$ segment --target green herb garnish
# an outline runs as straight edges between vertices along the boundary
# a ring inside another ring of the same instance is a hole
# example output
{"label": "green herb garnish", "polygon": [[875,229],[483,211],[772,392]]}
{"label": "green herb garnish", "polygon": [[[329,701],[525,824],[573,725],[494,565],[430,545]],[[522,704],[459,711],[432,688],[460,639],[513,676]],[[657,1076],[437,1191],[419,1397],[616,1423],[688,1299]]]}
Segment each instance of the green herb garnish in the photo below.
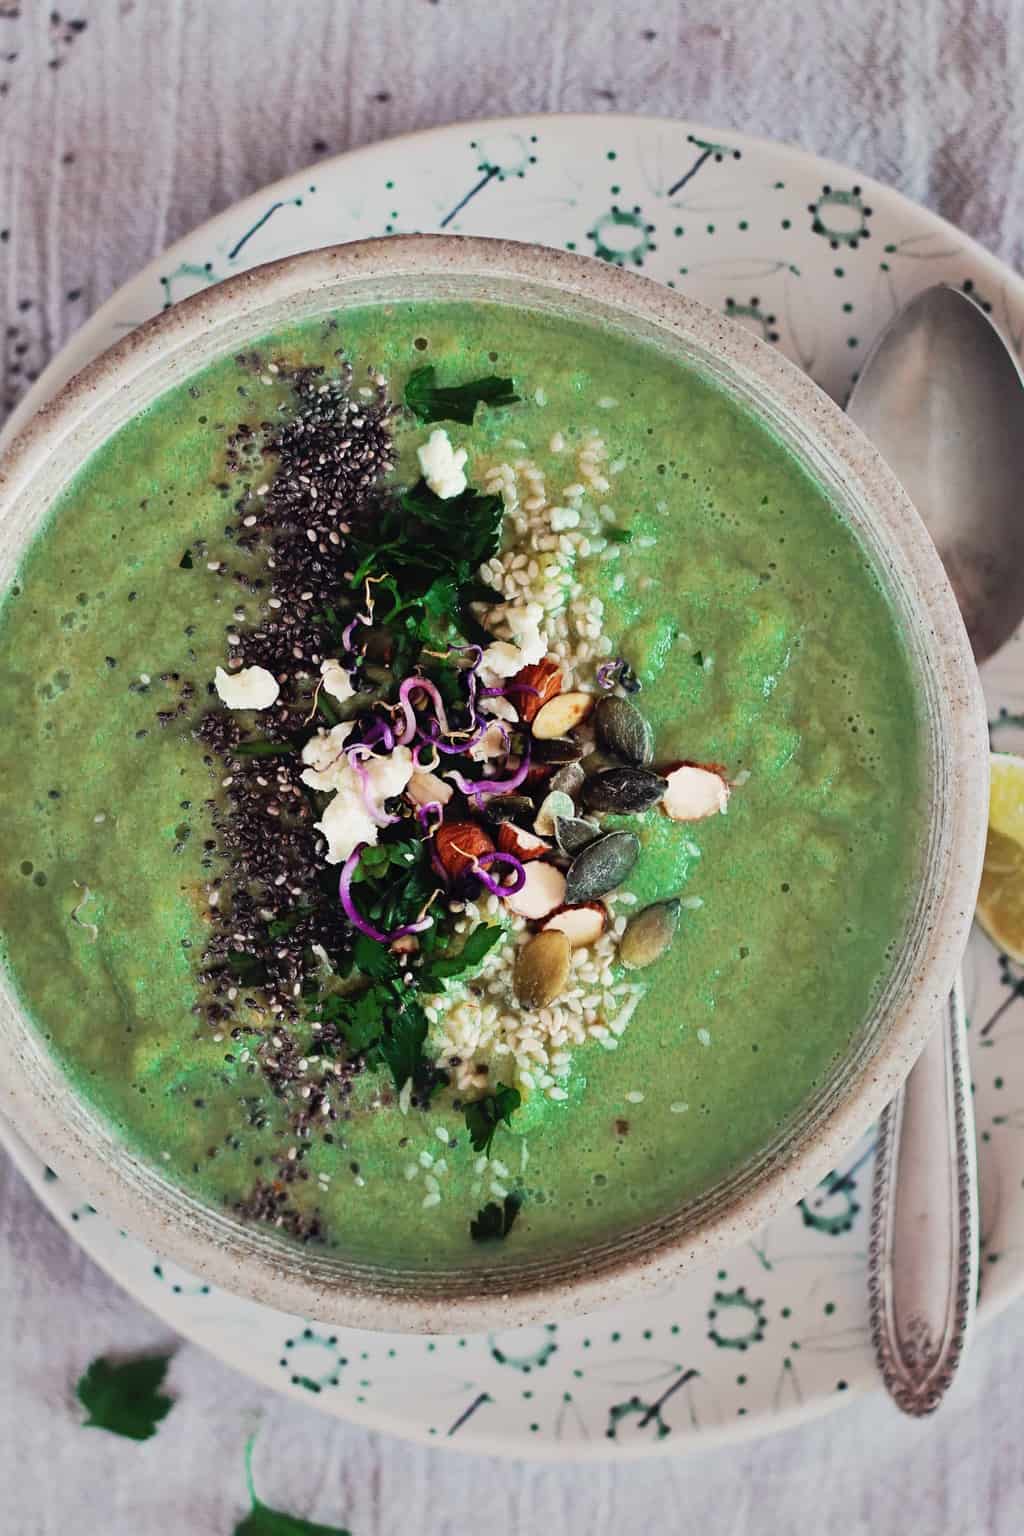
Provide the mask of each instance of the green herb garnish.
{"label": "green herb garnish", "polygon": [[464,1105],[465,1121],[471,1137],[474,1150],[489,1155],[494,1136],[502,1120],[510,1127],[512,1114],[521,1104],[521,1095],[517,1089],[499,1084],[495,1091]]}
{"label": "green herb garnish", "polygon": [[327,721],[329,726],[333,727],[341,722],[341,717],[334,703],[325,690],[321,689],[317,697],[317,708]]}
{"label": "green herb garnish", "polygon": [[295,755],[297,748],[289,743],[276,742],[268,739],[258,739],[243,742],[231,748],[228,755],[240,757],[267,757],[281,755]]}
{"label": "green herb garnish", "polygon": [[502,1204],[490,1202],[482,1208],[470,1223],[470,1231],[472,1239],[479,1242],[504,1239],[510,1231],[518,1215],[522,1202],[520,1198],[511,1192],[505,1198]]}
{"label": "green herb garnish", "polygon": [[502,937],[504,931],[499,925],[481,925],[472,931],[457,954],[436,956],[418,973],[417,980],[424,991],[437,990],[440,983],[462,977],[471,970],[475,971]]}
{"label": "green herb garnish", "polygon": [[490,375],[457,386],[437,386],[436,381],[436,369],[432,364],[415,370],[410,376],[406,385],[404,397],[406,405],[424,424],[446,420],[472,425],[477,405],[482,402],[494,408],[517,404],[520,398],[513,391],[513,380]]}
{"label": "green herb garnish", "polygon": [[227,965],[233,976],[244,986],[261,986],[266,982],[267,975],[264,963],[257,956],[240,952],[232,952],[227,957]]}
{"label": "green herb garnish", "polygon": [[[469,491],[447,500],[437,497],[423,481],[381,506],[371,536],[352,540],[353,571],[350,588],[361,595],[366,582],[373,580],[374,625],[389,636],[389,668],[396,678],[407,676],[422,659],[422,650],[439,650],[457,635],[486,646],[493,638],[482,629],[470,608],[472,602],[501,603],[502,595],[478,581],[478,567],[498,550],[503,507],[500,497]],[[441,676],[452,668],[434,668]]]}
{"label": "green herb garnish", "polygon": [[[309,1017],[336,1028],[351,1051],[365,1055],[367,1065],[386,1064],[399,1092],[410,1077],[421,1102],[426,1104],[442,1076],[423,1054],[430,1023],[416,998],[419,977],[406,982],[397,958],[388,947],[359,932],[353,940],[350,967],[370,983],[362,993],[325,993],[310,1002]],[[424,843],[402,840],[364,849],[352,879],[361,881],[360,905],[377,927],[389,932],[414,920],[426,905],[435,886]],[[431,927],[419,934],[420,952],[430,961],[437,931]]]}
{"label": "green herb garnish", "polygon": [[418,1003],[406,996],[397,1010],[393,1007],[386,1021],[386,1029],[377,1046],[380,1057],[390,1069],[396,1089],[401,1090],[410,1078],[421,1094],[429,1095],[434,1085],[430,1069],[423,1052],[429,1026],[426,1014]]}
{"label": "green herb garnish", "polygon": [[190,551],[186,550],[183,554],[179,562],[179,568],[184,569],[192,569],[194,565],[193,557]]}
{"label": "green herb garnish", "polygon": [[604,530],[604,535],[608,542],[619,544],[628,544],[632,542],[633,538],[633,534],[631,530],[617,527],[612,527]]}
{"label": "green herb garnish", "polygon": [[503,503],[501,497],[477,492],[469,488],[457,496],[442,499],[430,489],[423,479],[400,497],[402,510],[427,528],[438,530],[457,539],[458,565],[468,565],[473,572],[498,550]]}
{"label": "green herb garnish", "polygon": [[[353,556],[358,560],[350,584],[354,590],[361,591],[367,577],[374,577],[376,600],[380,605],[374,622],[390,625],[441,576],[456,580],[456,585],[475,579],[476,567],[497,550],[502,507],[501,498],[469,490],[446,500],[434,495],[423,480],[382,511],[375,524],[373,542],[353,539]],[[395,606],[386,613],[381,602],[383,592],[391,592]],[[460,540],[465,536],[467,545],[436,539],[438,531]],[[478,549],[483,551],[479,559],[475,558]]]}
{"label": "green herb garnish", "polygon": [[296,929],[301,922],[315,910],[313,906],[303,905],[295,908],[284,917],[270,922],[267,927],[268,936],[272,939],[278,939],[287,935]]}
{"label": "green herb garnish", "polygon": [[331,993],[315,1001],[309,1016],[321,1023],[334,1025],[342,1034],[354,1053],[364,1053],[375,1047],[381,1036],[383,1025],[383,1009],[391,1002],[390,991],[372,987],[355,996]]}
{"label": "green herb garnish", "polygon": [[103,1358],[94,1359],[76,1385],[76,1395],[89,1413],[84,1427],[99,1427],[128,1438],[141,1441],[154,1436],[157,1426],[173,1407],[173,1399],[159,1392],[171,1357],[163,1355],[127,1361],[117,1365]]}
{"label": "green herb garnish", "polygon": [[703,668],[704,662],[704,656],[702,650],[698,649],[692,656],[692,659],[698,667]]}

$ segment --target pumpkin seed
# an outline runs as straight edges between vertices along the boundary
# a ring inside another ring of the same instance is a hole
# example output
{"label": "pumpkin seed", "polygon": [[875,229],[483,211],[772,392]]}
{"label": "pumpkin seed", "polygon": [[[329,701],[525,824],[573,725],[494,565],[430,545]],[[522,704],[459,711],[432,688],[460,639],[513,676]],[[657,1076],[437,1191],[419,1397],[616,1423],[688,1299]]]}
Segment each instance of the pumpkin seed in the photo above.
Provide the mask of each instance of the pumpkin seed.
{"label": "pumpkin seed", "polygon": [[571,946],[566,934],[558,930],[543,930],[528,941],[518,952],[514,973],[514,988],[516,997],[522,1008],[536,1010],[548,1006],[565,991],[569,978],[571,962]]}
{"label": "pumpkin seed", "polygon": [[558,791],[567,794],[575,800],[584,782],[585,774],[582,765],[578,762],[570,762],[559,768],[552,776],[548,782],[549,791]]}
{"label": "pumpkin seed", "polygon": [[616,757],[602,749],[595,749],[583,759],[582,766],[586,777],[590,777],[603,770],[621,765]]}
{"label": "pumpkin seed", "polygon": [[494,824],[500,824],[506,821],[532,818],[534,811],[533,802],[529,797],[510,793],[492,797],[485,803],[484,816]]}
{"label": "pumpkin seed", "polygon": [[577,762],[583,757],[583,748],[579,743],[568,737],[557,737],[549,739],[537,739],[534,743],[534,757],[536,761],[560,765]]}
{"label": "pumpkin seed", "polygon": [[601,829],[597,824],[583,818],[556,816],[554,833],[559,849],[571,858],[601,835]]}
{"label": "pumpkin seed", "polygon": [[667,787],[665,779],[645,767],[622,766],[603,770],[587,779],[583,791],[584,803],[592,810],[608,812],[631,813],[643,811],[658,803],[662,798]]}
{"label": "pumpkin seed", "polygon": [[569,795],[559,790],[547,794],[540,806],[533,823],[534,831],[547,838],[555,834],[555,817],[573,817],[575,813],[575,804]]}
{"label": "pumpkin seed", "polygon": [[632,969],[644,968],[655,962],[670,945],[678,926],[681,904],[677,898],[649,905],[632,918],[625,930],[619,948],[619,958],[623,964]]}
{"label": "pumpkin seed", "polygon": [[654,756],[654,734],[650,723],[630,700],[617,696],[608,696],[601,699],[595,709],[594,721],[598,740],[605,747],[628,763],[644,766],[650,764]]}
{"label": "pumpkin seed", "polygon": [[640,842],[634,833],[625,831],[613,831],[591,842],[574,857],[566,876],[565,904],[571,905],[579,904],[603,895],[620,885],[630,873],[637,861],[640,851]]}

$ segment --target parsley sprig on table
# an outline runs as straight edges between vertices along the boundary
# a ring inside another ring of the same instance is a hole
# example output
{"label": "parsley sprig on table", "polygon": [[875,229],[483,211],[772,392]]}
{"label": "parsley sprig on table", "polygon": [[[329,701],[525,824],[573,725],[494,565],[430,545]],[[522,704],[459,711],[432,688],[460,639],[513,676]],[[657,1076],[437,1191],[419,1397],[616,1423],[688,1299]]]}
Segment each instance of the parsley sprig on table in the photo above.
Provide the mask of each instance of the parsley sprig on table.
{"label": "parsley sprig on table", "polygon": [[76,1394],[90,1416],[85,1421],[85,1427],[99,1427],[124,1437],[142,1441],[154,1436],[160,1422],[173,1407],[173,1399],[159,1391],[167,1371],[170,1354],[125,1361],[117,1365],[104,1358],[96,1358],[76,1384]]}
{"label": "parsley sprig on table", "polygon": [[429,365],[415,370],[410,376],[405,389],[405,405],[423,422],[453,421],[466,425],[472,424],[478,403],[484,403],[493,409],[518,403],[520,398],[514,392],[512,379],[491,375],[459,385],[439,386],[436,381],[436,367]]}
{"label": "parsley sprig on table", "polygon": [[246,1445],[246,1478],[251,1507],[249,1514],[234,1528],[233,1536],[351,1536],[348,1531],[338,1527],[330,1527],[270,1508],[257,1497],[255,1490],[252,1470],[253,1438]]}

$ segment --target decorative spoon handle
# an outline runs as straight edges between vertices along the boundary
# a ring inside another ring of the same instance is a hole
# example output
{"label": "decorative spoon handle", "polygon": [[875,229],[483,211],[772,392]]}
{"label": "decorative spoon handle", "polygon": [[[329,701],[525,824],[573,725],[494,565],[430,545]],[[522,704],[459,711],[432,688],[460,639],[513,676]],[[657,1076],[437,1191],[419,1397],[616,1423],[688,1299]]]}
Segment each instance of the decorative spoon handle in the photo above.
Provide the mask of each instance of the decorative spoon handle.
{"label": "decorative spoon handle", "polygon": [[956,1372],[974,1316],[979,1266],[979,1221],[974,1118],[968,1064],[962,980],[958,974],[952,993],[905,1085],[880,1119],[873,1190],[869,1268],[870,1322],[876,1358],[888,1392],[902,1411],[915,1417],[933,1412],[939,1405]]}

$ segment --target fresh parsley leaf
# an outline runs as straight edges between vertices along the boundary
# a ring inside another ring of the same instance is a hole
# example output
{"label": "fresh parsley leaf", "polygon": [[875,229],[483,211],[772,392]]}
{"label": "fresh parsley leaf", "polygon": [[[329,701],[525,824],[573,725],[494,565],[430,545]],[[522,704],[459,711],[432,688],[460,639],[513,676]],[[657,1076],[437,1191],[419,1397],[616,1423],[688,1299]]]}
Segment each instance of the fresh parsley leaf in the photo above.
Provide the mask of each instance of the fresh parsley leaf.
{"label": "fresh parsley leaf", "polygon": [[336,1527],[330,1527],[271,1509],[258,1498],[255,1492],[252,1474],[252,1463],[253,1439],[246,1446],[246,1475],[251,1507],[250,1513],[234,1528],[233,1536],[350,1536],[349,1531]]}
{"label": "fresh parsley leaf", "polygon": [[426,1082],[426,1063],[423,1053],[428,1031],[428,1020],[422,1008],[410,999],[404,999],[400,1008],[392,1012],[378,1048],[381,1056],[391,1071],[396,1088],[400,1090],[410,1077],[418,1087]]}
{"label": "fresh parsley leaf", "polygon": [[421,969],[418,978],[420,985],[424,991],[436,990],[438,983],[460,977],[472,970],[476,970],[490,951],[502,938],[504,930],[498,925],[481,925],[471,932],[461,950],[455,955],[445,955],[433,959],[429,967]]}
{"label": "fresh parsley leaf", "polygon": [[456,626],[468,641],[486,647],[493,642],[493,636],[483,627],[469,605],[475,603],[484,603],[489,607],[493,607],[506,601],[502,593],[482,582],[476,581],[467,581],[458,588],[459,608]]}
{"label": "fresh parsley leaf", "polygon": [[[441,499],[422,480],[380,510],[371,536],[352,540],[354,572],[350,584],[353,591],[360,591],[368,577],[374,577],[375,621],[392,635],[396,649],[391,664],[397,675],[408,671],[422,646],[448,640],[451,627],[479,641],[479,627],[468,612],[467,603],[480,595],[477,568],[498,549],[503,506],[500,497],[480,494],[469,489],[457,498]],[[484,589],[489,602],[501,601],[501,596]]]}
{"label": "fresh parsley leaf", "polygon": [[380,925],[389,932],[416,920],[426,905],[437,886],[437,880],[431,868],[425,844],[422,844],[420,859],[413,865],[407,865],[400,873],[392,869],[385,896],[379,907]]}
{"label": "fresh parsley leaf", "polygon": [[470,1223],[471,1238],[476,1241],[503,1240],[509,1233],[517,1217],[522,1204],[521,1198],[510,1192],[501,1205],[491,1202],[484,1206]]}
{"label": "fresh parsley leaf", "polygon": [[232,1536],[350,1536],[349,1531],[312,1522],[271,1509],[256,1498],[249,1515],[236,1526]]}
{"label": "fresh parsley leaf", "polygon": [[266,739],[257,739],[240,743],[231,749],[230,755],[241,757],[266,757],[284,755],[294,755],[297,749],[289,743],[276,742]]}
{"label": "fresh parsley leaf", "polygon": [[387,988],[372,987],[356,996],[331,993],[316,1000],[310,1009],[309,1016],[319,1022],[335,1026],[343,1035],[348,1046],[356,1053],[367,1053],[376,1046],[381,1037],[384,1025],[384,1012],[392,999]]}
{"label": "fresh parsley leaf", "polygon": [[403,510],[428,528],[442,531],[453,540],[448,558],[458,566],[461,562],[474,570],[497,552],[503,505],[501,496],[481,493],[469,488],[457,496],[442,499],[430,489],[425,480],[421,480],[399,498]]}
{"label": "fresh parsley leaf", "polygon": [[76,1385],[76,1394],[89,1414],[84,1426],[103,1428],[113,1433],[137,1440],[146,1440],[156,1433],[157,1426],[173,1406],[173,1399],[159,1392],[171,1357],[163,1355],[126,1361],[116,1365],[103,1358],[94,1359]]}
{"label": "fresh parsley leaf", "polygon": [[285,917],[270,922],[267,928],[268,936],[272,939],[277,939],[285,936],[294,931],[305,918],[313,912],[314,908],[309,905],[302,905],[293,909]]}
{"label": "fresh parsley leaf", "polygon": [[341,722],[341,716],[331,698],[322,688],[317,697],[317,708],[327,721],[331,728]]}
{"label": "fresh parsley leaf", "polygon": [[628,544],[632,542],[633,538],[633,534],[631,530],[617,527],[613,527],[604,529],[604,535],[608,542],[619,544]]}
{"label": "fresh parsley leaf", "polygon": [[364,934],[358,933],[353,944],[353,955],[356,967],[363,974],[377,981],[397,979],[398,969],[395,957],[386,946]]}
{"label": "fresh parsley leaf", "polygon": [[194,565],[193,557],[190,550],[186,550],[183,554],[179,562],[179,569],[192,569]]}
{"label": "fresh parsley leaf", "polygon": [[489,1154],[495,1134],[502,1120],[510,1127],[512,1114],[521,1104],[521,1095],[517,1089],[499,1084],[495,1091],[464,1105],[464,1117],[475,1151]]}
{"label": "fresh parsley leaf", "polygon": [[440,576],[434,581],[423,595],[422,604],[424,614],[436,633],[443,636],[448,625],[457,627],[461,606],[459,588],[453,575]]}
{"label": "fresh parsley leaf", "polygon": [[436,384],[436,367],[429,365],[415,370],[410,376],[405,389],[405,405],[424,423],[448,420],[468,425],[472,424],[477,405],[482,402],[493,408],[511,405],[519,402],[519,397],[513,391],[513,380],[490,375],[461,385],[441,387]]}
{"label": "fresh parsley leaf", "polygon": [[262,986],[267,978],[266,970],[262,961],[255,956],[243,953],[231,952],[227,958],[228,968],[234,977],[245,986]]}

